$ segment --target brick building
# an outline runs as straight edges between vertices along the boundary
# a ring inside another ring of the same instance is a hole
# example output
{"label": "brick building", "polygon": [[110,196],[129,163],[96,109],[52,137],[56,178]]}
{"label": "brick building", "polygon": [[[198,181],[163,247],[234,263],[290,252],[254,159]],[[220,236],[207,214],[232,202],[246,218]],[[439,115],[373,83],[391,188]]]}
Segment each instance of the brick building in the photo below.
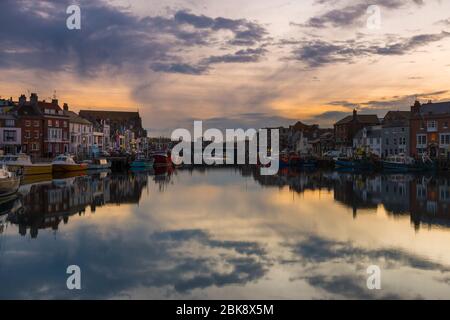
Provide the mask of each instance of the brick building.
{"label": "brick building", "polygon": [[38,158],[43,156],[43,119],[41,114],[37,106],[30,103],[26,101],[26,98],[23,94],[19,99],[19,103],[16,109],[16,113],[18,118],[18,125],[21,129],[22,134],[21,135],[22,152],[28,154],[34,158]]}
{"label": "brick building", "polygon": [[425,104],[416,101],[414,105],[411,108],[410,131],[410,135],[411,155],[414,157],[419,157],[426,154],[433,159],[440,158],[450,158],[450,102],[432,103],[431,101]]}
{"label": "brick building", "polygon": [[353,143],[353,139],[358,132],[365,127],[370,126],[375,126],[380,124],[380,120],[378,119],[377,115],[359,115],[355,109],[352,114],[339,121],[334,125],[335,132],[336,146],[339,147],[352,147]]}
{"label": "brick building", "polygon": [[17,109],[17,113],[19,120],[19,125],[22,131],[22,151],[35,157],[48,157],[52,158],[63,153],[69,152],[69,117],[64,115],[63,111],[58,104],[58,100],[54,99],[50,102],[43,101],[39,101],[37,94],[32,93],[28,102],[23,94],[20,98]]}
{"label": "brick building", "polygon": [[67,153],[69,152],[69,144],[70,140],[69,131],[69,117],[65,115],[62,109],[58,104],[58,100],[53,99],[52,102],[38,101],[38,98],[36,94],[32,94],[30,98],[31,104],[36,105],[40,111],[43,119],[43,153],[45,157],[53,158],[60,154]]}

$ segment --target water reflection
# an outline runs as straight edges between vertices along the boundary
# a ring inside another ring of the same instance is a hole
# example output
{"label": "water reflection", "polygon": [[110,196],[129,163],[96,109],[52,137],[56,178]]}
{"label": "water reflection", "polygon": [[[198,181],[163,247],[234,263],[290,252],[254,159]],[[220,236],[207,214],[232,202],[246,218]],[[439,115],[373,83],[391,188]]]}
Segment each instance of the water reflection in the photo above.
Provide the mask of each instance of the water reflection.
{"label": "water reflection", "polygon": [[[410,175],[371,175],[325,171],[282,171],[276,176],[261,176],[255,167],[233,168],[194,168],[178,170],[138,171],[120,174],[102,173],[79,176],[63,176],[47,181],[28,181],[16,196],[0,201],[0,298],[294,298],[447,298],[450,281],[450,254],[444,244],[450,241],[448,204],[450,200],[450,178],[444,176]],[[76,293],[65,288],[66,267],[71,264],[81,265],[84,289]],[[365,268],[372,264],[381,265],[384,277],[383,290],[378,292],[367,290]]]}

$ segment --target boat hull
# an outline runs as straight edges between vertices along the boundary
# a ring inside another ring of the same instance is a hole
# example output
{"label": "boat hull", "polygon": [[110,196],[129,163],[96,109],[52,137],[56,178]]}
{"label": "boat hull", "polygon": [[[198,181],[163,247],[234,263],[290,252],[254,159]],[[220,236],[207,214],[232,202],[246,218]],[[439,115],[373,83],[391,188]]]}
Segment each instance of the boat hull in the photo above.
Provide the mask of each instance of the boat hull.
{"label": "boat hull", "polygon": [[172,162],[170,156],[162,155],[155,155],[153,156],[154,162],[154,166],[157,167],[162,167],[171,166],[172,164]]}
{"label": "boat hull", "polygon": [[8,167],[11,171],[16,172],[22,170],[22,174],[25,175],[36,175],[47,174],[51,174],[53,170],[53,168],[52,164],[47,164],[41,165],[38,164],[34,165],[8,165]]}
{"label": "boat hull", "polygon": [[88,165],[86,164],[53,164],[53,172],[69,172],[86,171],[88,167]]}
{"label": "boat hull", "polygon": [[99,164],[89,164],[87,168],[89,170],[106,170],[111,168],[111,164],[107,164],[103,165]]}
{"label": "boat hull", "polygon": [[347,160],[349,161],[343,160],[336,160],[335,162],[335,166],[339,168],[345,168],[354,169],[367,170],[372,168],[372,166],[370,162],[362,161],[353,161]]}
{"label": "boat hull", "polygon": [[154,161],[147,161],[135,160],[137,161],[133,161],[130,165],[131,168],[152,168],[154,163],[152,162]]}
{"label": "boat hull", "polygon": [[408,172],[416,172],[432,170],[435,168],[431,165],[418,165],[404,164],[387,162],[383,161],[385,162],[382,162],[383,169],[387,171]]}
{"label": "boat hull", "polygon": [[20,181],[21,181],[20,177],[15,176],[10,178],[0,179],[0,197],[6,197],[15,194],[18,190],[20,186]]}

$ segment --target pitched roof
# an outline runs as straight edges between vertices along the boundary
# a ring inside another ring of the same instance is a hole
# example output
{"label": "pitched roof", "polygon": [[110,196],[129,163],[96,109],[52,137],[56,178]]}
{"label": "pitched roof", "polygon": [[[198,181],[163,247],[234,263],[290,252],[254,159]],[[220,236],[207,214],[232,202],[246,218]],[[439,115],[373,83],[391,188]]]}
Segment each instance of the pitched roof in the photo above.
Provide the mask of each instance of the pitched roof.
{"label": "pitched roof", "polygon": [[114,111],[91,110],[80,110],[79,115],[83,117],[90,118],[102,119],[117,120],[126,120],[136,118],[140,118],[139,112]]}
{"label": "pitched roof", "polygon": [[71,111],[64,110],[64,115],[68,116],[69,118],[69,122],[81,124],[91,125],[93,124],[89,121],[81,117],[77,114],[75,112]]}
{"label": "pitched roof", "polygon": [[389,111],[385,116],[382,122],[383,126],[388,127],[404,126],[409,125],[409,121],[412,115],[413,114],[409,111]]}
{"label": "pitched roof", "polygon": [[19,106],[16,108],[18,116],[33,116],[35,117],[40,116],[43,114],[41,112],[36,106],[29,103],[26,103],[26,104]]}
{"label": "pitched roof", "polygon": [[441,114],[450,113],[450,102],[431,103],[431,102],[426,104],[422,104],[420,108],[420,113],[425,115],[426,114]]}
{"label": "pitched roof", "polygon": [[[356,117],[358,122],[365,124],[377,124],[379,123],[379,119],[377,115],[363,115],[357,114]],[[350,115],[346,117],[337,122],[336,125],[346,124],[352,122],[353,118],[353,115]]]}

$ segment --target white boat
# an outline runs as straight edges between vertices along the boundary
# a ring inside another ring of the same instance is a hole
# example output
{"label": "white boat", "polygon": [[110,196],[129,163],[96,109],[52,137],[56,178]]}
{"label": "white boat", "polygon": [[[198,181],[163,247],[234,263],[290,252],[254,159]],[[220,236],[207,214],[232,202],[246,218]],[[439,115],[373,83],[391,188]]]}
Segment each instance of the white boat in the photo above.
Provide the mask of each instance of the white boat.
{"label": "white boat", "polygon": [[17,155],[5,155],[0,157],[0,164],[4,164],[7,165],[8,169],[15,172],[20,172],[24,175],[52,174],[52,163],[33,163],[28,155],[22,153]]}
{"label": "white boat", "polygon": [[9,196],[16,193],[20,186],[21,177],[10,171],[9,171],[6,165],[2,165],[0,169],[0,197],[4,197]]}
{"label": "white boat", "polygon": [[94,170],[109,169],[111,168],[111,164],[107,159],[103,158],[99,158],[97,159],[89,160],[82,162],[87,164],[87,169],[90,170]]}
{"label": "white boat", "polygon": [[53,167],[53,172],[68,172],[79,171],[83,171],[87,170],[88,166],[88,164],[84,163],[76,163],[72,157],[73,156],[67,155],[59,155],[54,159],[52,163]]}

